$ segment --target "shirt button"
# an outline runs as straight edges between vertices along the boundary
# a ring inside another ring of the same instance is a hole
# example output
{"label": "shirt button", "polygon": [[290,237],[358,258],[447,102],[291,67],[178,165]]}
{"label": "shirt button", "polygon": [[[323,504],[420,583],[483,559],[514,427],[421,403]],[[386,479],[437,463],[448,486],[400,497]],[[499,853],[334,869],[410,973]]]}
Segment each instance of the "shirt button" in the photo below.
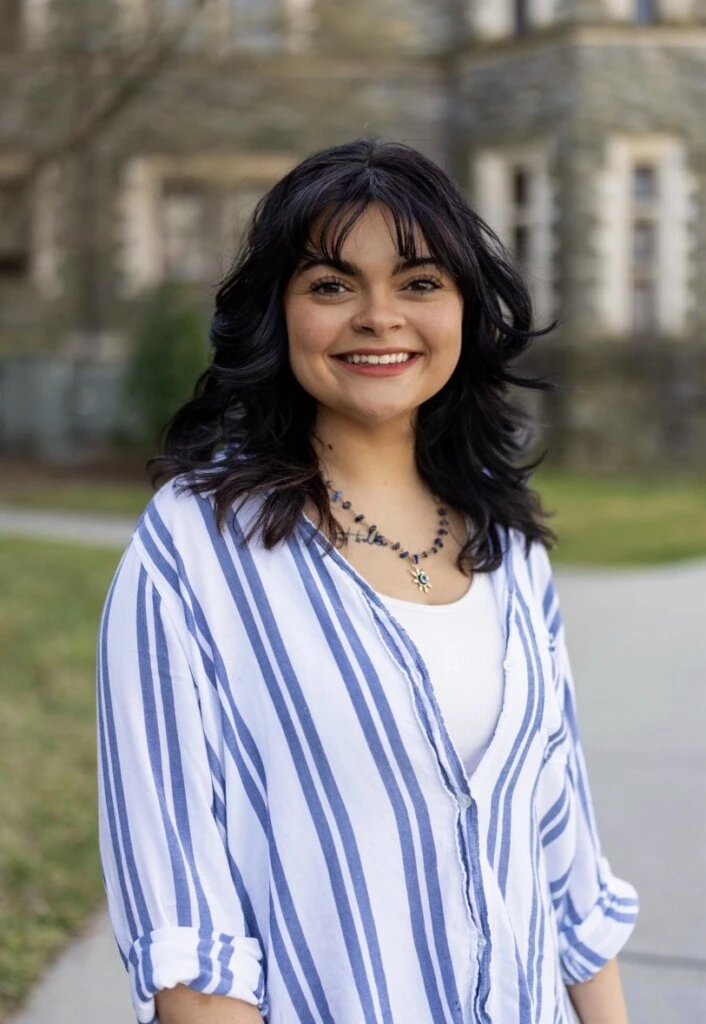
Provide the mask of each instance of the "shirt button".
{"label": "shirt button", "polygon": [[472,798],[468,795],[464,794],[460,794],[458,798],[458,802],[461,808],[467,809],[471,806],[472,802]]}

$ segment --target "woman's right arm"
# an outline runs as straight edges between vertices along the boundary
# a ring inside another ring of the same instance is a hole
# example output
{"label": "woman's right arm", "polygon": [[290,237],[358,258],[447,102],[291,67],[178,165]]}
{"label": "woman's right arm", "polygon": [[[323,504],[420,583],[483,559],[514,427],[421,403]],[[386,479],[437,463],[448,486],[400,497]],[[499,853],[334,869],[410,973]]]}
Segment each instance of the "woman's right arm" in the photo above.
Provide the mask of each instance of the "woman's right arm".
{"label": "woman's right arm", "polygon": [[247,1002],[226,997],[205,995],[183,985],[179,985],[174,988],[163,990],[156,995],[157,1014],[160,1024],[262,1024],[263,1019],[258,1009]]}
{"label": "woman's right arm", "polygon": [[[101,862],[113,929],[130,979],[131,993],[138,1021],[153,1021],[157,995],[164,1015],[159,1024],[226,1024],[258,1024],[268,1011],[262,947],[251,898],[216,817],[213,762],[217,757],[204,732],[201,701],[211,695],[199,693],[191,667],[190,633],[179,593],[137,549],[133,541],[123,557],[107,598],[99,630],[98,661],[99,829]],[[244,820],[242,828],[249,830],[254,824]]]}

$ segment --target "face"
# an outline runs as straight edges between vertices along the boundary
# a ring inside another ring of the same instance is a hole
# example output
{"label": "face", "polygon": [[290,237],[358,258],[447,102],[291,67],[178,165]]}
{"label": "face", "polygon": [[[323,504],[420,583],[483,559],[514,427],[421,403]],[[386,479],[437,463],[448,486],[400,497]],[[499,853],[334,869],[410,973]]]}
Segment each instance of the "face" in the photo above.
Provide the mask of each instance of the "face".
{"label": "face", "polygon": [[340,263],[301,265],[288,284],[284,297],[290,363],[297,381],[318,401],[320,420],[328,414],[369,424],[379,424],[396,420],[409,423],[418,407],[442,388],[452,374],[460,356],[463,299],[451,276],[433,261],[419,234],[417,251],[428,259],[411,267],[403,265],[394,243],[394,223],[388,210],[376,204],[369,205],[350,231],[342,249]]}

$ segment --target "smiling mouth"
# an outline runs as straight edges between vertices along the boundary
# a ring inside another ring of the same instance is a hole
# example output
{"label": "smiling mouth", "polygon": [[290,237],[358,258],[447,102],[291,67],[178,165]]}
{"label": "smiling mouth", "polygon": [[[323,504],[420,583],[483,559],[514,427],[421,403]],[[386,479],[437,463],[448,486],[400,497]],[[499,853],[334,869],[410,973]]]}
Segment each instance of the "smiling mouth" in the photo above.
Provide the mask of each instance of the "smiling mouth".
{"label": "smiling mouth", "polygon": [[344,354],[334,357],[341,361],[351,364],[378,365],[402,364],[408,362],[420,354],[415,352],[398,352],[394,353],[375,354],[361,353]]}

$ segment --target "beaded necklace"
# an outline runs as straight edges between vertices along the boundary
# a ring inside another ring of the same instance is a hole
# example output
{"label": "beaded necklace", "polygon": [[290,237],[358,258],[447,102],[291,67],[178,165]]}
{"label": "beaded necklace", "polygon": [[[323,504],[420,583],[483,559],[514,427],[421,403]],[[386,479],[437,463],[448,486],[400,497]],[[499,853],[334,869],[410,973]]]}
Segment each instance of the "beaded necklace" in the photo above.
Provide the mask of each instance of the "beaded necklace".
{"label": "beaded necklace", "polygon": [[[425,550],[415,553],[411,553],[403,547],[400,541],[393,542],[378,531],[376,524],[367,524],[364,513],[356,513],[349,500],[341,500],[343,496],[342,492],[336,488],[332,480],[326,480],[326,486],[331,492],[331,504],[340,503],[341,508],[351,513],[354,523],[366,527],[368,532],[362,535],[357,531],[355,535],[356,542],[366,543],[386,547],[397,553],[399,558],[411,562],[410,581],[416,585],[420,592],[427,593],[432,586],[429,573],[419,566],[420,560],[437,553],[444,545],[443,537],[448,535],[448,510],[439,504],[439,498],[434,498],[439,516],[439,526],[433,543]],[[343,536],[349,536],[350,532],[344,532]]]}

